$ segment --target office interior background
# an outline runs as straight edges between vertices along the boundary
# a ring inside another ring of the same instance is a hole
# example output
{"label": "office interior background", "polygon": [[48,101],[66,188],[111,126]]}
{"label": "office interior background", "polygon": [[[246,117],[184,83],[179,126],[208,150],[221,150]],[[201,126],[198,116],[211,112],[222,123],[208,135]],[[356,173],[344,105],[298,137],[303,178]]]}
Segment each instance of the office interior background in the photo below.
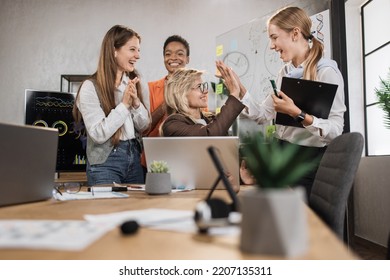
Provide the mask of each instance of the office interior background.
{"label": "office interior background", "polygon": [[[269,1],[247,0],[122,0],[111,1],[101,0],[67,1],[51,0],[2,0],[0,12],[0,78],[0,121],[5,123],[24,124],[24,97],[25,89],[60,91],[60,74],[92,74],[96,69],[100,46],[104,35],[112,25],[121,24],[131,27],[141,35],[141,58],[136,66],[145,82],[159,79],[166,74],[163,62],[162,47],[166,38],[173,34],[179,34],[188,40],[191,46],[190,67],[206,70],[205,81],[215,81],[216,37],[250,21],[270,13],[286,5],[309,1],[287,1],[279,0]],[[387,235],[390,229],[390,190],[387,183],[390,176],[385,170],[389,163],[389,156],[372,157],[380,162],[371,162],[372,158],[365,162],[364,170],[359,170],[358,178],[353,191],[355,235],[380,246],[387,246]],[[345,15],[347,42],[348,84],[350,131],[357,131],[365,135],[365,123],[364,58],[362,45],[361,8],[368,0],[347,0],[345,4]],[[388,41],[390,37],[387,29],[384,34]],[[388,3],[388,0],[371,0],[377,2]],[[377,25],[378,33],[384,26]]]}

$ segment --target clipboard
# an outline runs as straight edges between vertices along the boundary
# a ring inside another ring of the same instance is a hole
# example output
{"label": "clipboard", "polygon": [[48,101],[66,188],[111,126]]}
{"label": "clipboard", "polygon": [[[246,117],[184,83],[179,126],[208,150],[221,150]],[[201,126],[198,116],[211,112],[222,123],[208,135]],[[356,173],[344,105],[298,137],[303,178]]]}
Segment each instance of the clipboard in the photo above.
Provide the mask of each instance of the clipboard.
{"label": "clipboard", "polygon": [[[287,77],[283,77],[282,80],[281,91],[291,98],[299,108],[309,114],[323,119],[327,119],[329,115],[338,86],[339,85],[315,81]],[[275,123],[286,126],[303,127],[301,123],[296,122],[291,116],[281,113],[277,113]]]}

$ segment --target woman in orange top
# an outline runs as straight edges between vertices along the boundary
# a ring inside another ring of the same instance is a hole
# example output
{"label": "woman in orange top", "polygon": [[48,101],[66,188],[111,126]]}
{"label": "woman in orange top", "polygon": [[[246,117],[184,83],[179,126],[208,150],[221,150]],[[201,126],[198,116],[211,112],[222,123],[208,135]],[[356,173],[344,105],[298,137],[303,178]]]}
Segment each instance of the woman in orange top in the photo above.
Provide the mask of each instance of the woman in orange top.
{"label": "woman in orange top", "polygon": [[[149,91],[149,98],[150,106],[149,110],[151,115],[152,121],[150,129],[143,135],[146,137],[159,137],[159,129],[166,117],[164,101],[164,89],[165,83],[176,69],[183,68],[190,62],[190,50],[189,43],[185,39],[178,35],[169,36],[164,43],[163,50],[164,64],[169,74],[160,80],[150,82],[148,83]],[[141,156],[141,163],[144,168],[147,168],[144,151]]]}
{"label": "woman in orange top", "polygon": [[152,123],[150,131],[146,135],[150,137],[155,137],[159,136],[159,128],[166,116],[164,106],[164,89],[165,83],[176,69],[180,68],[184,68],[189,62],[190,58],[189,59],[190,50],[188,42],[182,37],[177,35],[172,36],[168,37],[164,44],[163,51],[165,68],[169,71],[167,76],[159,80],[148,83],[149,89],[150,111],[152,118]]}

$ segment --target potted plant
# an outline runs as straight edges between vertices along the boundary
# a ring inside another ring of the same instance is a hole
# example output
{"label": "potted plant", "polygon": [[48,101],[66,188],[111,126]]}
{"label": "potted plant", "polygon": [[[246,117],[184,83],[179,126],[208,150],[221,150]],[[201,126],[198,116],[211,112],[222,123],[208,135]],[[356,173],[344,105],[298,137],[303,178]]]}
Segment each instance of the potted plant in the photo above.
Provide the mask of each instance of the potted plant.
{"label": "potted plant", "polygon": [[286,256],[293,257],[304,253],[307,248],[307,221],[304,201],[306,196],[304,188],[300,187],[291,188],[298,180],[315,166],[316,162],[308,161],[308,154],[302,153],[297,145],[280,145],[275,138],[267,139],[261,134],[255,134],[244,139],[242,151],[247,167],[256,180],[256,188],[252,189],[241,194],[241,210],[242,214],[240,247],[243,252]]}
{"label": "potted plant", "polygon": [[380,85],[379,89],[375,88],[375,93],[378,99],[379,106],[382,108],[385,114],[384,118],[385,118],[384,122],[386,127],[390,129],[390,68],[388,73],[387,80],[380,78]]}
{"label": "potted plant", "polygon": [[149,171],[146,175],[145,189],[146,193],[151,194],[167,194],[171,192],[172,188],[171,179],[167,162],[163,161],[153,161],[150,165]]}

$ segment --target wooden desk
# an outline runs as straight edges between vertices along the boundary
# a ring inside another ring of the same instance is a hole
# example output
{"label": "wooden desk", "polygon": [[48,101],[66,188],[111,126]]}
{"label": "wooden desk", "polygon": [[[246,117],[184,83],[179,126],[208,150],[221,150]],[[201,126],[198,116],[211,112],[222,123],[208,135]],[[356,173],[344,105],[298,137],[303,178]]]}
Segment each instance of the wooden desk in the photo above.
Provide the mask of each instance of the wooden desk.
{"label": "wooden desk", "polygon": [[[172,260],[211,259],[280,259],[281,257],[265,255],[251,255],[242,253],[239,249],[239,237],[215,237],[191,234],[153,230],[142,227],[134,236],[123,236],[118,228],[111,231],[83,251],[64,251],[9,249],[0,249],[0,259],[86,259],[95,260],[102,259],[106,260],[113,259],[168,259]],[[131,210],[153,208],[161,208],[187,210],[193,210],[197,202],[205,197],[206,191],[198,191],[184,192],[160,196],[150,196],[142,192],[129,192],[130,197],[125,199],[112,199],[68,201],[63,202],[52,200],[41,202],[5,207],[0,208],[0,219],[73,219],[82,220],[84,214],[98,214]],[[297,259],[357,259],[356,255],[348,250],[346,246],[336,237],[312,211],[308,208],[309,240],[309,249],[307,253]],[[215,196],[226,195],[224,191],[217,190]]]}

